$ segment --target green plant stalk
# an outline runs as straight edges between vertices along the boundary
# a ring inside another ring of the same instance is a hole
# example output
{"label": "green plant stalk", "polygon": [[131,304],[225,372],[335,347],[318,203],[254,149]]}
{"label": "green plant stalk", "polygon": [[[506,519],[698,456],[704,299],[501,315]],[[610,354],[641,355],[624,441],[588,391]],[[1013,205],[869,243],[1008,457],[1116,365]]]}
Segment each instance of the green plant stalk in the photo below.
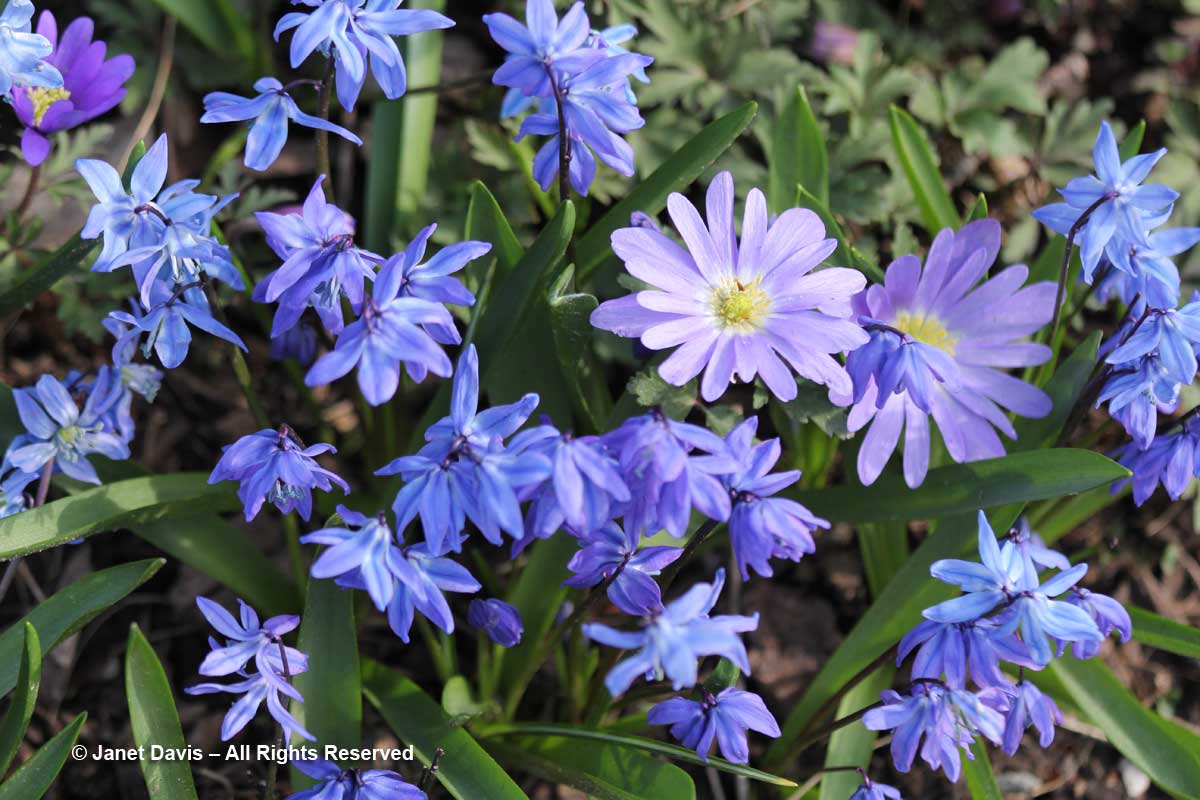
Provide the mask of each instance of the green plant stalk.
{"label": "green plant stalk", "polygon": [[[398,223],[404,228],[412,227],[414,217],[420,212],[427,191],[433,147],[433,137],[438,105],[438,93],[431,92],[404,98],[400,137],[395,145],[403,156],[399,161],[395,199]],[[439,31],[428,31],[408,37],[406,44],[406,61],[409,82],[421,86],[434,86],[440,81],[443,40],[443,34]],[[415,9],[445,10],[445,0],[421,0],[410,5]]]}
{"label": "green plant stalk", "polygon": [[[318,128],[315,133],[315,138],[317,165],[319,174],[324,176],[323,189],[327,201],[332,202],[334,198],[332,182],[331,165],[329,143],[329,132]],[[327,59],[326,69],[320,85],[318,101],[318,116],[328,122],[330,118],[332,88],[334,75],[335,61],[331,54]]]}
{"label": "green plant stalk", "polygon": [[292,571],[297,584],[298,589],[304,590],[308,577],[308,566],[302,546],[299,540],[300,535],[299,524],[294,514],[288,514],[283,517],[283,522],[285,530],[285,540]]}

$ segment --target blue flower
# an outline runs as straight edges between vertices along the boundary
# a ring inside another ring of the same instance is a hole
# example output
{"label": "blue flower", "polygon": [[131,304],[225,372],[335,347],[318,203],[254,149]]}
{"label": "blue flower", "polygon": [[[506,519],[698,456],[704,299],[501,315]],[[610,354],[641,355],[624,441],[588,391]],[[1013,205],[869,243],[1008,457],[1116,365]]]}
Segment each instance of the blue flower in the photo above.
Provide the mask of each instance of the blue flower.
{"label": "blue flower", "polygon": [[[110,406],[107,416],[109,422],[127,444],[132,440],[134,433],[134,423],[131,412],[133,395],[139,396],[149,403],[153,403],[160,388],[163,372],[151,365],[134,363],[133,358],[137,350],[138,341],[143,332],[135,326],[131,326],[110,315],[101,322],[116,339],[112,351],[112,369],[118,379],[113,381],[114,399]],[[131,304],[134,311],[138,310],[135,302]]]}
{"label": "blue flower", "polygon": [[316,49],[335,61],[337,97],[346,110],[352,110],[365,81],[368,58],[371,71],[388,99],[396,99],[405,93],[407,86],[406,70],[402,55],[393,37],[452,27],[454,21],[434,11],[398,9],[403,0],[296,0],[301,4],[314,8],[313,12],[292,12],[284,15],[275,27],[274,36],[277,42],[282,33],[295,28],[290,49],[290,65],[297,69]]}
{"label": "blue flower", "polygon": [[1140,506],[1151,496],[1160,483],[1172,500],[1178,500],[1196,475],[1200,474],[1200,420],[1193,416],[1188,418],[1178,429],[1165,432],[1154,437],[1147,448],[1140,447],[1138,442],[1129,443],[1118,450],[1117,455],[1119,462],[1133,473],[1132,477],[1121,481],[1114,485],[1114,491],[1132,480],[1134,500]]}
{"label": "blue flower", "polygon": [[471,601],[468,608],[468,624],[484,631],[495,642],[506,648],[515,646],[520,642],[523,631],[523,624],[518,610],[510,604],[495,598],[482,599],[476,598]]}
{"label": "blue flower", "polygon": [[1169,208],[1178,197],[1178,193],[1161,184],[1142,185],[1152,168],[1166,152],[1165,147],[1153,153],[1135,156],[1122,163],[1114,135],[1107,122],[1102,122],[1093,152],[1096,174],[1071,180],[1059,193],[1066,202],[1051,204],[1035,210],[1033,216],[1052,230],[1065,236],[1085,215],[1089,214],[1075,238],[1079,246],[1084,280],[1090,284],[1102,256],[1111,243],[1113,249],[1125,249],[1146,242],[1147,215],[1158,214]]}
{"label": "blue flower", "polygon": [[[1126,609],[1116,600],[1103,594],[1093,592],[1081,587],[1075,587],[1063,601],[1081,609],[1094,621],[1102,637],[1106,637],[1116,630],[1122,642],[1128,642],[1132,634],[1132,621]],[[1073,655],[1081,660],[1093,657],[1099,652],[1100,642],[1091,640],[1071,641]],[[1062,655],[1068,642],[1063,641],[1058,643],[1058,655]]]}
{"label": "blue flower", "polygon": [[361,771],[353,768],[344,770],[334,763],[323,759],[309,761],[299,760],[291,762],[293,767],[319,783],[311,788],[288,796],[287,800],[425,800],[426,794],[417,787],[404,781],[397,773],[386,770],[371,770]]}
{"label": "blue flower", "polygon": [[31,0],[10,0],[0,14],[0,97],[7,96],[14,86],[34,86],[54,89],[63,85],[63,77],[57,68],[42,59],[52,54],[53,44],[45,37],[31,32],[31,20],[35,10]]}
{"label": "blue flower", "polygon": [[1107,355],[1106,363],[1119,367],[1138,361],[1151,353],[1157,353],[1160,378],[1187,385],[1191,383],[1197,371],[1197,348],[1200,344],[1200,300],[1194,300],[1179,310],[1148,308],[1127,334],[1120,338],[1118,346]]}
{"label": "blue flower", "polygon": [[640,536],[623,528],[616,522],[609,523],[581,538],[582,547],[572,557],[567,566],[574,575],[563,582],[565,586],[580,589],[591,587],[611,578],[611,582],[607,588],[607,595],[616,607],[625,613],[638,616],[651,616],[662,612],[661,591],[653,577],[682,554],[682,548],[671,546],[656,546],[639,548]]}
{"label": "blue flower", "polygon": [[240,481],[238,495],[244,506],[246,520],[251,521],[256,516],[265,502],[273,503],[282,513],[290,513],[294,508],[307,521],[313,508],[311,492],[314,488],[329,492],[335,482],[347,494],[350,488],[339,476],[321,467],[315,460],[315,456],[336,450],[332,445],[322,444],[305,447],[289,426],[283,425],[277,430],[265,429],[243,437],[233,444],[225,446],[221,457],[209,478],[210,485],[225,480]]}
{"label": "blue flower", "polygon": [[0,519],[26,510],[29,500],[25,494],[25,490],[33,481],[38,479],[38,475],[14,469],[10,471],[7,461],[0,471],[0,476],[7,472],[7,476],[0,478]]}
{"label": "blue flower", "polygon": [[390,562],[399,556],[392,531],[383,512],[371,518],[339,504],[336,513],[345,526],[329,527],[314,531],[300,538],[301,543],[321,544],[328,546],[311,565],[310,574],[315,578],[324,579],[340,577],[348,573],[356,573],[377,608],[382,611],[387,608],[395,590],[395,580]]}
{"label": "blue flower", "polygon": [[961,751],[973,760],[970,748],[977,733],[998,744],[1002,739],[1004,720],[1000,713],[985,703],[980,696],[963,690],[948,688],[935,682],[920,681],[913,684],[908,695],[889,690],[882,692],[883,706],[869,710],[863,717],[863,723],[870,731],[892,730],[891,754],[896,769],[901,772],[909,772],[922,737],[926,740],[921,750],[921,758],[933,769],[942,769],[950,781],[957,781],[961,771]]}
{"label": "blue flower", "polygon": [[[602,436],[603,445],[616,457],[631,497],[624,514],[624,526],[629,533],[651,535],[665,529],[676,538],[685,536],[693,506],[711,519],[728,520],[731,508],[729,493],[714,473],[735,470],[736,464],[728,458],[722,466],[720,457],[726,449],[723,440],[704,428],[689,423],[673,421],[656,409],[648,413],[627,419],[619,428]],[[703,467],[688,454],[697,447],[713,458],[706,458]]]}
{"label": "blue flower", "polygon": [[[447,633],[453,633],[455,628],[454,619],[443,592],[474,593],[482,588],[478,581],[463,567],[450,559],[437,555],[425,542],[402,549],[397,548],[389,560],[389,567],[396,579],[396,585],[387,612],[389,624],[393,631],[403,642],[408,643],[414,612],[418,611],[437,627]],[[340,584],[359,588],[358,581],[342,578]]]}
{"label": "blue flower", "polygon": [[1018,749],[1025,729],[1031,724],[1036,728],[1039,734],[1039,743],[1042,748],[1048,747],[1054,739],[1054,726],[1063,722],[1063,715],[1053,700],[1040,691],[1035,685],[1025,680],[1020,680],[1011,690],[1008,699],[1009,707],[1005,714],[1005,725],[1003,734],[1002,747],[1006,755],[1014,755]]}
{"label": "blue flower", "polygon": [[1168,370],[1158,353],[1150,353],[1138,361],[1123,365],[1112,372],[1099,393],[1096,406],[1107,402],[1110,416],[1121,422],[1139,450],[1148,448],[1155,434],[1159,412],[1170,413],[1174,411],[1179,401],[1180,385],[1167,374]]}
{"label": "blue flower", "polygon": [[352,217],[327,201],[321,186],[326,176],[320,176],[314,184],[299,213],[282,214],[256,211],[256,217],[264,230],[268,244],[283,263],[259,282],[254,289],[253,300],[260,302],[279,302],[271,332],[271,338],[280,336],[297,324],[306,308],[313,307],[329,333],[339,334],[344,326],[341,300],[344,295],[357,311],[364,301],[366,280],[375,278],[375,265],[383,261],[382,256],[354,246],[355,223]]}
{"label": "blue flower", "polygon": [[110,399],[107,386],[98,381],[87,394],[82,410],[66,386],[50,375],[42,375],[33,388],[14,389],[13,394],[19,417],[28,434],[18,437],[19,445],[11,447],[5,458],[6,463],[27,474],[37,475],[52,461],[54,470],[81,481],[96,484],[101,482],[87,455],[98,454],[117,461],[130,457],[128,446],[115,431],[110,429],[103,419]]}
{"label": "blue flower", "polygon": [[654,706],[648,713],[647,722],[653,725],[671,725],[670,734],[686,747],[696,751],[697,755],[706,762],[715,735],[722,757],[731,762],[744,764],[749,761],[747,731],[752,730],[776,738],[782,735],[777,722],[758,695],[729,686],[715,696],[705,692],[701,701],[688,700],[682,697],[673,697]]}
{"label": "blue flower", "polygon": [[724,584],[724,569],[719,569],[712,584],[698,583],[677,599],[668,604],[662,612],[644,621],[641,630],[621,631],[598,623],[586,624],[581,628],[586,637],[599,643],[624,650],[637,650],[633,655],[618,662],[605,678],[605,685],[613,698],[625,692],[640,674],[648,680],[669,678],[676,691],[697,684],[697,661],[704,656],[718,655],[731,660],[745,675],[751,672],[745,647],[738,634],[758,628],[758,616],[724,615],[709,617]]}
{"label": "blue flower", "polygon": [[212,335],[222,339],[246,351],[247,347],[237,334],[214,318],[206,296],[197,287],[193,286],[181,292],[171,292],[159,283],[154,288],[148,310],[143,316],[135,307],[134,313],[119,311],[110,312],[109,319],[147,335],[142,347],[143,355],[148,358],[153,351],[165,368],[174,369],[187,358],[192,336],[189,324]]}
{"label": "blue flower", "polygon": [[305,320],[301,321],[277,337],[270,338],[270,354],[272,359],[279,361],[293,359],[301,366],[308,367],[316,360],[317,342],[317,336],[315,328]]}
{"label": "blue flower", "polygon": [[399,474],[405,482],[392,506],[401,530],[420,514],[424,536],[434,554],[461,550],[463,527],[469,518],[491,543],[501,544],[503,531],[518,539],[524,534],[519,494],[548,478],[551,468],[547,459],[534,452],[507,452],[502,441],[519,428],[538,404],[538,396],[530,393],[516,403],[490,408],[477,413],[479,384],[478,357],[474,345],[468,345],[460,358],[453,385],[450,415],[430,426],[425,435],[427,443],[417,454],[398,458],[375,473],[381,475]]}
{"label": "blue flower", "polygon": [[898,667],[915,647],[920,646],[911,668],[911,678],[944,679],[948,687],[961,689],[966,687],[968,674],[980,688],[1009,686],[1010,682],[1001,670],[999,662],[1003,661],[1038,669],[1024,644],[1014,634],[998,635],[996,623],[986,618],[959,623],[947,623],[924,620],[916,625],[900,642],[896,661]]}
{"label": "blue flower", "polygon": [[288,92],[288,88],[274,78],[266,77],[256,82],[253,89],[260,94],[253,99],[223,92],[210,93],[204,97],[205,113],[200,119],[200,123],[220,123],[253,120],[246,143],[245,166],[260,171],[265,170],[277,159],[287,140],[289,120],[301,125],[334,133],[360,146],[362,140],[350,131],[327,120],[302,112]]}
{"label": "blue flower", "polygon": [[1134,243],[1124,247],[1111,243],[1106,249],[1106,257],[1118,268],[1106,270],[1096,284],[1096,295],[1104,301],[1115,295],[1127,305],[1132,305],[1139,298],[1154,308],[1175,308],[1179,302],[1180,280],[1178,269],[1170,257],[1189,249],[1200,240],[1200,228],[1173,228],[1148,234],[1145,244]]}
{"label": "blue flower", "polygon": [[589,20],[583,2],[575,2],[560,21],[555,11],[553,0],[526,0],[526,25],[522,24],[508,14],[498,13],[484,15],[483,20],[494,40],[509,53],[504,64],[495,74],[493,81],[496,85],[512,87],[528,97],[543,97],[553,94],[546,65],[583,47],[587,42],[590,30]]}
{"label": "blue flower", "polygon": [[892,786],[874,781],[862,773],[863,782],[851,796],[848,800],[902,800],[902,796],[899,790]]}
{"label": "blue flower", "polygon": [[[784,558],[798,563],[805,554],[816,551],[811,532],[818,528],[830,528],[829,522],[816,516],[797,501],[771,496],[796,482],[800,476],[798,469],[770,474],[782,453],[778,437],[755,445],[758,417],[750,417],[731,430],[725,440],[728,458],[737,464],[731,471],[727,463],[720,463],[717,468],[732,497],[732,509],[728,524],[733,554],[743,579],[749,579],[750,567],[765,578],[773,575],[770,558]],[[697,461],[704,462],[706,457],[699,457]]]}

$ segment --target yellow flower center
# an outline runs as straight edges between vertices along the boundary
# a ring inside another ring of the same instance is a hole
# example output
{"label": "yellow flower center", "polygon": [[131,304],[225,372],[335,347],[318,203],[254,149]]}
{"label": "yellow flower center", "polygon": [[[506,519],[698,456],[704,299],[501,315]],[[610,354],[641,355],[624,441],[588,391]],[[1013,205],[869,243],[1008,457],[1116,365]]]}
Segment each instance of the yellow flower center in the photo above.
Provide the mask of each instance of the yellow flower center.
{"label": "yellow flower center", "polygon": [[27,90],[34,107],[33,120],[35,126],[40,125],[49,109],[56,101],[69,99],[71,94],[65,87],[54,88],[32,87]]}
{"label": "yellow flower center", "polygon": [[770,298],[760,287],[761,278],[756,278],[746,285],[735,279],[725,279],[713,292],[711,303],[713,312],[723,327],[749,330],[757,327],[766,315],[770,307]]}
{"label": "yellow flower center", "polygon": [[899,311],[896,315],[893,323],[896,328],[908,334],[918,341],[943,350],[953,356],[957,341],[937,318],[917,312]]}

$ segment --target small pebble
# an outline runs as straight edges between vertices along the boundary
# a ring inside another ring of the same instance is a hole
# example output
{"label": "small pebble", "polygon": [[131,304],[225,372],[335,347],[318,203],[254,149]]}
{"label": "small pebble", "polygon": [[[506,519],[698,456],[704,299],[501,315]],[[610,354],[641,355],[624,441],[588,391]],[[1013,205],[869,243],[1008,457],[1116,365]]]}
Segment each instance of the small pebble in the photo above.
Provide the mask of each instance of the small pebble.
{"label": "small pebble", "polygon": [[1119,770],[1126,792],[1130,798],[1136,798],[1144,796],[1150,788],[1151,780],[1141,769],[1126,759],[1120,759]]}

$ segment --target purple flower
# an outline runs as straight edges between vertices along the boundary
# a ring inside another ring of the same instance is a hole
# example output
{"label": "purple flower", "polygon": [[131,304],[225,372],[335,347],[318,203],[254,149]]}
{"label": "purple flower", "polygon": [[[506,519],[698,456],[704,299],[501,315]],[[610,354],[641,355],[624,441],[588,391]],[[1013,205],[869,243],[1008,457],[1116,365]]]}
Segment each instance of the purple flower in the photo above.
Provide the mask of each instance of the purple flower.
{"label": "purple flower", "polygon": [[387,608],[395,589],[395,580],[390,562],[399,555],[394,545],[394,535],[383,512],[371,518],[339,504],[336,515],[346,526],[321,528],[300,538],[301,543],[321,544],[328,546],[312,564],[310,573],[314,578],[325,579],[340,577],[348,573],[356,573],[377,608],[381,611]]}
{"label": "purple flower", "polygon": [[1161,378],[1180,384],[1191,384],[1197,370],[1197,348],[1200,344],[1200,300],[1194,300],[1180,309],[1160,309],[1148,308],[1128,334],[1121,338],[1119,345],[1108,354],[1106,363],[1119,367],[1139,360],[1152,353],[1157,353]]}
{"label": "purple flower", "polygon": [[722,757],[731,762],[744,764],[749,761],[747,731],[752,730],[777,739],[781,734],[777,722],[758,695],[729,686],[715,696],[705,692],[700,702],[678,697],[673,697],[654,706],[648,713],[647,722],[653,725],[671,725],[670,734],[686,747],[696,751],[697,755],[706,762],[715,735]]}
{"label": "purple flower", "polygon": [[1134,500],[1139,506],[1152,495],[1160,482],[1172,500],[1178,500],[1196,475],[1200,474],[1200,421],[1192,415],[1180,427],[1155,436],[1146,448],[1142,449],[1136,441],[1125,445],[1117,451],[1118,461],[1132,471],[1132,477],[1123,480],[1114,485],[1114,491],[1132,480]]}
{"label": "purple flower", "polygon": [[598,623],[584,624],[581,629],[587,638],[608,646],[637,652],[617,663],[605,678],[605,685],[612,696],[620,696],[641,674],[649,680],[669,678],[675,690],[694,686],[697,680],[697,661],[704,656],[718,655],[730,660],[745,674],[750,674],[750,664],[739,633],[757,629],[758,616],[721,615],[710,617],[724,583],[724,570],[719,568],[712,584],[698,583],[677,599],[668,604],[662,612],[644,621],[641,630],[621,631]]}
{"label": "purple flower", "polygon": [[863,723],[870,730],[892,730],[891,754],[896,769],[901,772],[909,772],[922,737],[921,758],[933,769],[941,769],[951,781],[957,781],[961,771],[961,751],[973,760],[970,748],[977,733],[998,744],[1002,739],[1004,722],[1000,713],[987,705],[978,695],[962,690],[949,688],[934,682],[921,681],[913,684],[908,695],[889,690],[882,692],[883,706],[869,710],[863,717]]}
{"label": "purple flower", "polygon": [[273,35],[277,42],[282,33],[295,28],[290,49],[290,65],[297,69],[316,49],[336,62],[336,88],[339,101],[347,111],[353,109],[366,78],[367,63],[387,98],[395,99],[406,93],[407,83],[405,64],[394,37],[452,27],[454,22],[436,11],[398,9],[404,0],[295,0],[299,4],[314,8],[311,12],[291,12],[280,18]]}
{"label": "purple flower", "polygon": [[482,599],[476,598],[471,601],[468,608],[468,623],[473,627],[483,630],[496,643],[506,648],[515,646],[520,642],[523,631],[523,625],[518,610],[510,604],[495,598]]}
{"label": "purple flower", "polygon": [[63,86],[63,77],[54,65],[43,59],[53,53],[53,44],[44,36],[30,32],[34,7],[31,0],[9,0],[0,12],[0,98],[8,95],[14,86],[28,86],[54,88]]}
{"label": "purple flower", "polygon": [[580,539],[583,546],[573,556],[567,566],[574,575],[562,584],[579,590],[593,586],[612,578],[606,593],[616,607],[625,613],[637,616],[652,616],[662,611],[661,592],[653,577],[682,554],[682,548],[671,546],[656,546],[639,548],[640,536],[624,529],[616,522],[609,523]]}
{"label": "purple flower", "polygon": [[[1103,639],[1116,630],[1122,642],[1128,642],[1132,634],[1132,622],[1126,609],[1116,600],[1108,596],[1090,591],[1081,587],[1075,587],[1064,601],[1083,610],[1095,623]],[[1087,659],[1095,656],[1099,651],[1100,641],[1086,640],[1072,641],[1072,652],[1076,658]],[[1058,643],[1058,655],[1063,655],[1067,642]]]}
{"label": "purple flower", "polygon": [[497,13],[484,15],[483,20],[494,40],[509,53],[504,65],[494,74],[493,81],[497,85],[511,87],[520,91],[527,97],[543,97],[552,95],[548,65],[586,45],[590,29],[589,21],[583,2],[575,2],[560,21],[555,11],[553,0],[526,0],[526,26],[507,14]]}
{"label": "purple flower", "polygon": [[[472,593],[479,591],[481,585],[465,568],[448,558],[436,555],[426,542],[400,550],[396,548],[388,564],[396,579],[396,584],[387,612],[389,624],[393,631],[403,642],[408,643],[414,612],[418,611],[437,627],[449,634],[454,632],[455,626],[453,617],[443,592]],[[357,581],[343,578],[339,583],[357,588]]]}
{"label": "purple flower", "polygon": [[731,174],[719,173],[707,190],[707,224],[683,195],[672,194],[668,202],[669,213],[688,249],[684,250],[663,234],[640,226],[615,231],[611,244],[630,274],[654,288],[601,304],[590,316],[593,326],[628,337],[638,337],[652,351],[678,347],[658,368],[663,380],[681,386],[704,371],[700,394],[708,402],[720,397],[735,376],[746,383],[760,375],[772,394],[784,401],[796,398],[797,386],[788,364],[802,377],[829,387],[831,401],[844,406],[851,400],[852,380],[835,356],[865,344],[869,337],[854,321],[850,300],[867,282],[856,270],[835,267],[812,272],[833,250],[837,242],[825,238],[825,228],[813,211],[789,209],[771,224],[763,192],[753,188],[748,196],[740,244],[734,234],[734,188]]}
{"label": "purple flower", "polygon": [[1039,734],[1039,743],[1042,748],[1048,747],[1054,739],[1054,726],[1063,722],[1063,715],[1053,700],[1040,691],[1035,685],[1025,680],[1020,680],[1013,688],[1009,699],[1009,707],[1005,715],[1005,723],[1002,745],[1004,752],[1010,756],[1015,754],[1019,747],[1025,729],[1031,724],[1036,728]]}
{"label": "purple flower", "polygon": [[968,674],[980,688],[1007,687],[1011,683],[1001,670],[999,662],[1004,661],[1037,669],[1025,645],[1012,632],[1005,636],[997,635],[997,624],[987,618],[959,623],[947,623],[922,620],[900,641],[896,663],[898,667],[915,647],[920,646],[911,668],[911,678],[944,679],[949,688],[966,689]]}
{"label": "purple flower", "polygon": [[1171,378],[1158,353],[1150,353],[1139,360],[1112,371],[1097,398],[1097,407],[1107,401],[1109,414],[1123,425],[1138,450],[1148,449],[1155,435],[1159,412],[1170,414],[1177,408],[1181,385]]}
{"label": "purple flower", "polygon": [[312,488],[328,492],[335,483],[348,493],[349,488],[345,481],[316,462],[315,456],[336,450],[332,445],[322,444],[305,447],[289,426],[283,425],[277,430],[265,429],[243,437],[233,444],[225,446],[221,457],[209,478],[210,485],[225,480],[240,481],[238,495],[244,506],[246,520],[251,521],[256,516],[265,502],[273,503],[284,515],[296,509],[304,520],[309,520],[312,509]]}
{"label": "purple flower", "polygon": [[[1096,284],[1096,295],[1105,301],[1114,295],[1127,305],[1133,305],[1138,297],[1154,308],[1174,308],[1179,303],[1180,279],[1178,269],[1170,258],[1188,249],[1200,240],[1200,228],[1174,228],[1150,233],[1144,243],[1133,243],[1123,247],[1112,241],[1106,249],[1106,256],[1117,268],[1107,270]],[[1147,228],[1153,224],[1147,220]]]}
{"label": "purple flower", "polygon": [[105,61],[106,47],[105,42],[92,40],[94,25],[89,17],[78,17],[68,25],[60,41],[56,20],[51,12],[43,11],[38,20],[37,34],[50,42],[53,52],[42,61],[57,69],[62,77],[61,83],[53,87],[39,86],[16,86],[11,97],[14,111],[25,128],[21,141],[22,155],[32,167],[41,164],[49,153],[51,145],[48,135],[76,127],[105,113],[118,105],[126,94],[124,83],[133,75],[135,64],[130,56],[121,54]]}
{"label": "purple flower", "polygon": [[110,312],[109,319],[136,332],[139,337],[144,334],[146,338],[142,346],[143,355],[149,359],[152,350],[165,369],[175,369],[187,358],[192,336],[190,325],[224,340],[246,352],[246,346],[237,334],[214,318],[208,300],[203,291],[194,286],[183,291],[170,292],[163,284],[152,284],[152,294],[145,314],[135,307],[132,313],[118,310]]}
{"label": "purple flower", "polygon": [[244,162],[247,167],[261,171],[271,166],[282,151],[287,139],[289,120],[303,126],[336,134],[357,145],[362,145],[361,139],[350,131],[327,120],[302,112],[288,92],[288,88],[274,78],[266,77],[255,82],[254,89],[260,94],[253,99],[223,92],[208,93],[204,98],[205,114],[200,118],[200,123],[223,123],[253,120],[247,139]]}
{"label": "purple flower", "polygon": [[899,790],[889,785],[873,781],[866,775],[862,773],[863,782],[848,800],[902,800]]}
{"label": "purple flower", "polygon": [[383,257],[354,246],[354,219],[326,200],[321,186],[326,176],[320,176],[314,184],[299,214],[256,213],[270,247],[283,262],[281,266],[262,279],[254,289],[253,298],[259,302],[279,302],[271,333],[273,339],[295,326],[306,308],[314,307],[329,333],[339,334],[343,327],[341,299],[345,295],[357,311],[366,297],[365,282],[375,277],[375,265],[383,261]]}
{"label": "purple flower", "polygon": [[316,360],[317,340],[316,329],[303,318],[300,322],[279,336],[270,339],[270,354],[272,359],[277,360],[293,359],[301,366],[308,367]]}
{"label": "purple flower", "polygon": [[851,432],[871,424],[858,454],[858,474],[864,485],[876,481],[905,431],[903,468],[906,483],[914,488],[922,483],[928,468],[930,443],[929,416],[933,418],[952,458],[959,463],[1002,456],[1005,451],[996,429],[1013,439],[1017,435],[1003,408],[1025,417],[1044,417],[1051,409],[1051,399],[1042,391],[1003,371],[1007,368],[1040,364],[1050,357],[1048,346],[1022,340],[1051,320],[1056,286],[1048,281],[1021,288],[1029,273],[1024,265],[1012,266],[980,284],[996,257],[1000,246],[1001,226],[991,219],[969,223],[957,232],[945,229],[935,238],[924,265],[913,255],[902,256],[887,268],[885,285],[873,285],[853,301],[861,320],[871,328],[871,344],[849,355],[846,366],[854,380],[854,403],[848,422]]}
{"label": "purple flower", "polygon": [[292,762],[292,766],[319,783],[314,787],[288,796],[287,800],[426,800],[426,794],[417,787],[404,781],[397,773],[386,770],[372,770],[342,769],[334,763],[323,759],[310,761],[297,760]]}
{"label": "purple flower", "polygon": [[[1080,249],[1083,279],[1090,284],[1102,255],[1111,242],[1113,249],[1126,249],[1132,245],[1144,244],[1146,239],[1146,216],[1167,211],[1179,194],[1161,184],[1142,185],[1152,168],[1167,151],[1163,148],[1153,153],[1135,156],[1122,163],[1115,138],[1108,122],[1102,122],[1093,152],[1096,174],[1071,180],[1059,193],[1066,202],[1047,205],[1034,211],[1033,216],[1052,230],[1065,236],[1091,210],[1075,239]],[[1114,261],[1118,270],[1123,265]]]}
{"label": "purple flower", "polygon": [[[25,511],[31,500],[25,496],[25,490],[38,476],[32,473],[27,473],[16,469],[9,471],[9,466],[6,462],[0,470],[0,500],[0,519]],[[7,472],[7,476],[3,475]]]}

